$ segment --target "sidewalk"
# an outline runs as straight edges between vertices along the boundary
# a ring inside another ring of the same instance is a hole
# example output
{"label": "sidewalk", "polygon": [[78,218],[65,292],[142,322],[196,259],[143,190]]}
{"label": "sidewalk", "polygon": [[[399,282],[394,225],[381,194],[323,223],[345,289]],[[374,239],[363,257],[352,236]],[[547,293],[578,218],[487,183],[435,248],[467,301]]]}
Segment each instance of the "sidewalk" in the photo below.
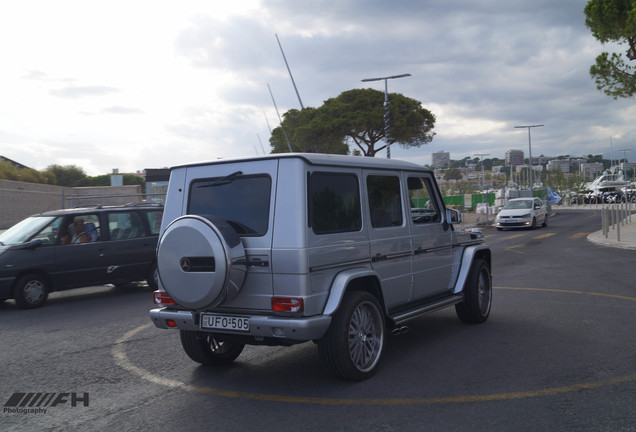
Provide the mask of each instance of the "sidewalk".
{"label": "sidewalk", "polygon": [[[587,236],[588,241],[602,246],[636,250],[636,213],[632,213],[631,222],[627,219],[625,223],[620,226],[620,240],[619,242],[617,230],[610,227],[607,237],[603,234],[602,230],[591,233]],[[463,213],[465,229],[469,230],[473,228],[488,229],[492,228],[496,215],[488,215],[488,224],[484,224],[485,215],[480,215],[473,213]],[[588,206],[556,206],[552,207],[551,217],[561,210],[572,210],[585,211],[596,210],[600,211],[602,206],[597,206],[592,205]]]}

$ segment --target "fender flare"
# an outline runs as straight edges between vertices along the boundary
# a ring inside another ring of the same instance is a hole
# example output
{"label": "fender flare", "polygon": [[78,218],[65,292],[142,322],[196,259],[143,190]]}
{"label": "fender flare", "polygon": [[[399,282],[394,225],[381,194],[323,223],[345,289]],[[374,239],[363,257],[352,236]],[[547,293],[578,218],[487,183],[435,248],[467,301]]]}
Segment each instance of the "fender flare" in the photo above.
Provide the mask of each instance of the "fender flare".
{"label": "fender flare", "polygon": [[491,265],[491,253],[490,249],[487,245],[483,244],[481,245],[475,245],[466,247],[463,253],[457,279],[453,293],[457,294],[463,291],[466,282],[471,268],[474,261],[477,256],[482,254],[482,252],[486,255],[486,259],[490,267]]}
{"label": "fender flare", "polygon": [[[378,275],[374,270],[367,268],[354,268],[352,269],[345,270],[337,274],[333,281],[328,299],[323,312],[323,315],[331,316],[338,310],[345,292],[351,281],[364,277],[371,277],[375,278],[379,281],[380,279]],[[383,299],[377,299],[383,304]]]}

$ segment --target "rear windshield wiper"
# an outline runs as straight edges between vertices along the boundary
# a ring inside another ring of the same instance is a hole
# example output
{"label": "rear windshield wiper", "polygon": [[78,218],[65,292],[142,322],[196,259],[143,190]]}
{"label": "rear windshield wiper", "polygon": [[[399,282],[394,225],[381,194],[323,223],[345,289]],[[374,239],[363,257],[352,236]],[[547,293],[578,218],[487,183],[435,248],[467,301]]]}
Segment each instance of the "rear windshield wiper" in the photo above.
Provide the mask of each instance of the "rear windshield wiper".
{"label": "rear windshield wiper", "polygon": [[237,171],[221,178],[215,180],[205,184],[199,185],[196,187],[200,188],[207,187],[211,187],[228,184],[231,183],[234,178],[243,174],[243,172],[241,171]]}

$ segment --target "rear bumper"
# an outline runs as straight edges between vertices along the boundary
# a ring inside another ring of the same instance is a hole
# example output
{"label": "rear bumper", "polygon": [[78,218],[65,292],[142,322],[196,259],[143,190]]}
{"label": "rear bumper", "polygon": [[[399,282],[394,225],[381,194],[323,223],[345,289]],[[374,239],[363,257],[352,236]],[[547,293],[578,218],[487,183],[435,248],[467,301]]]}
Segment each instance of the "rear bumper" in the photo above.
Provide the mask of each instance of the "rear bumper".
{"label": "rear bumper", "polygon": [[[164,329],[176,329],[248,336],[259,338],[268,338],[287,339],[299,341],[316,340],[322,338],[331,323],[331,317],[323,315],[318,316],[293,318],[255,315],[249,317],[250,332],[241,332],[213,329],[202,329],[199,324],[199,312],[172,310],[165,308],[150,309],[150,317],[156,327]],[[176,323],[176,327],[167,325],[168,319]]]}

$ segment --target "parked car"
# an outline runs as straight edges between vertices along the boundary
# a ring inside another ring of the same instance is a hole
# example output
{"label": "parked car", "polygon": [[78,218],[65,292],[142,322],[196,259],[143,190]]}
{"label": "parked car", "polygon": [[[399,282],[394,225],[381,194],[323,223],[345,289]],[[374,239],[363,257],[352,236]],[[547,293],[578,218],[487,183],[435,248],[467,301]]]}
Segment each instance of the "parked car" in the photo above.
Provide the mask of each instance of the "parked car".
{"label": "parked car", "polygon": [[120,285],[134,281],[146,280],[150,286],[156,287],[156,265],[155,252],[164,206],[148,204],[138,205],[112,206],[67,209],[46,212],[30,216],[0,234],[0,300],[13,298],[21,308],[34,308],[45,304],[49,292],[93,285],[110,284]]}
{"label": "parked car", "polygon": [[515,198],[508,201],[502,208],[496,217],[496,226],[497,230],[501,230],[505,228],[526,228],[535,229],[539,223],[544,227],[548,225],[548,213],[546,204],[540,198]]}
{"label": "parked car", "polygon": [[194,362],[214,366],[230,363],[239,356],[245,345],[292,345],[314,340],[326,369],[336,377],[358,381],[370,377],[377,369],[389,331],[397,335],[405,332],[409,321],[441,308],[454,306],[459,319],[468,323],[485,323],[491,310],[491,253],[480,232],[465,232],[454,228],[461,218],[458,211],[446,208],[432,171],[418,165],[395,160],[348,156],[293,153],[179,166],[172,168],[157,256],[160,289],[155,292],[155,303],[161,306],[149,312],[157,328],[179,330],[183,349]]}

